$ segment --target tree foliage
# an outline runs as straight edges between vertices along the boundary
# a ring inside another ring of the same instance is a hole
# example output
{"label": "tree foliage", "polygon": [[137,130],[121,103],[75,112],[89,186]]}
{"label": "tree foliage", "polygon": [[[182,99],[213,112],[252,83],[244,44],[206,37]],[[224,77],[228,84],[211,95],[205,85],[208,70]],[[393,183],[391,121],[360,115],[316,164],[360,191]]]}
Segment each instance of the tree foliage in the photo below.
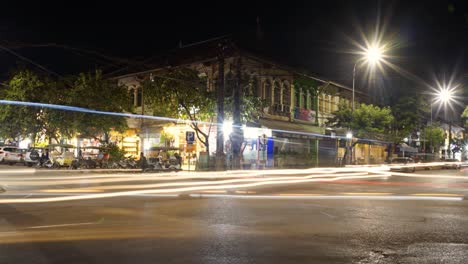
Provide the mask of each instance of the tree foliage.
{"label": "tree foliage", "polygon": [[[261,110],[268,106],[267,100],[261,98],[255,95],[253,90],[257,88],[254,83],[255,81],[247,75],[242,75],[241,80],[241,88],[243,92],[241,98],[241,110],[240,108],[241,122],[242,124],[246,124],[248,122],[253,122],[257,121],[262,113]],[[233,75],[228,75],[226,78],[226,92],[224,110],[225,108],[225,118],[233,118],[234,108],[234,101],[233,90],[235,87],[237,80],[237,76]]]}
{"label": "tree foliage", "polygon": [[394,118],[389,107],[384,107],[382,108],[374,105],[360,104],[353,113],[351,108],[344,104],[340,104],[338,111],[334,112],[334,117],[328,120],[328,125],[331,125],[351,129],[356,137],[374,137],[379,134],[382,134],[389,131]]}
{"label": "tree foliage", "polygon": [[468,106],[466,106],[461,116],[464,123],[464,125],[467,129],[468,127]]}
{"label": "tree foliage", "polygon": [[[72,89],[69,92],[69,104],[72,105],[96,110],[120,113],[126,111],[130,111],[132,105],[130,101],[128,91],[126,87],[117,85],[116,82],[104,79],[100,70],[92,73],[82,73],[75,77]],[[82,137],[94,137],[98,135],[105,135],[106,140],[111,129],[122,132],[128,127],[125,118],[115,116],[86,113],[74,113],[74,126]]]}
{"label": "tree foliage", "polygon": [[176,68],[147,80],[143,83],[144,95],[144,104],[151,109],[154,115],[168,117],[186,119],[190,121],[191,127],[195,130],[197,137],[209,152],[209,132],[202,129],[202,122],[211,121],[215,113],[215,94],[207,89],[205,78],[199,76],[198,72],[194,70],[186,68]]}
{"label": "tree foliage", "polygon": [[429,126],[426,126],[422,131],[422,137],[426,142],[426,144],[428,144],[433,147],[437,150],[444,144],[445,138],[444,130],[441,128],[439,124],[433,124]]}
{"label": "tree foliage", "polygon": [[408,96],[401,96],[396,103],[392,107],[392,111],[394,118],[393,131],[394,141],[399,142],[402,138],[407,137],[411,133],[420,128],[426,115],[430,110],[430,105],[426,102],[422,96],[414,95]]}
{"label": "tree foliage", "polygon": [[[59,80],[42,75],[29,70],[21,70],[14,73],[8,82],[7,86],[1,91],[2,97],[7,100],[76,106],[106,111],[121,112],[128,109],[130,105],[126,89],[122,87],[117,87],[113,82],[103,79],[100,72],[72,76]],[[95,137],[114,129],[121,130],[126,127],[125,119],[121,117],[90,114],[53,109],[44,107],[1,105],[0,110],[0,122],[5,125],[0,126],[0,136],[10,138],[44,136],[49,139],[59,140],[64,137],[72,137],[78,134]]]}

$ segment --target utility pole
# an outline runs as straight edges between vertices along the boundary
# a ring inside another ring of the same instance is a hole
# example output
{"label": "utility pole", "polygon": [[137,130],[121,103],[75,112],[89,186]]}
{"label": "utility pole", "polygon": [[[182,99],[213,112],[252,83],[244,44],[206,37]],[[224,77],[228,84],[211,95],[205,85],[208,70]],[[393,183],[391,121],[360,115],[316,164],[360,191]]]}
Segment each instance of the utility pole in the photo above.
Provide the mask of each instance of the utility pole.
{"label": "utility pole", "polygon": [[216,152],[216,170],[224,170],[225,163],[224,144],[224,135],[223,131],[224,115],[224,94],[225,90],[224,73],[224,65],[225,61],[224,59],[227,46],[226,43],[219,43],[218,58],[218,78],[216,94],[217,100],[217,129]]}
{"label": "utility pole", "polygon": [[452,135],[451,131],[452,129],[452,122],[450,119],[449,124],[449,125],[448,146],[447,150],[448,158],[453,158],[455,157],[451,157],[451,151],[450,147],[451,149]]}
{"label": "utility pole", "polygon": [[233,99],[234,106],[233,113],[233,133],[232,140],[233,162],[233,169],[240,169],[241,167],[240,160],[241,162],[241,151],[242,143],[244,138],[243,136],[243,132],[241,128],[241,118],[240,116],[242,100],[241,102],[242,94],[242,87],[241,64],[241,58],[240,55],[237,61],[236,74],[237,75],[236,84],[234,88]]}

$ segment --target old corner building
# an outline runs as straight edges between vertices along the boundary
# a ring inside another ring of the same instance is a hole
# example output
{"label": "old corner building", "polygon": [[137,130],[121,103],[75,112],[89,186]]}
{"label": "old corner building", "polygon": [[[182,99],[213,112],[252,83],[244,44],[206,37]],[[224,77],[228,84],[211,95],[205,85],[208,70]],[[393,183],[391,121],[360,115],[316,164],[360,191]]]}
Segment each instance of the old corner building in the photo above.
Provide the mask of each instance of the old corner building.
{"label": "old corner building", "polygon": [[[339,103],[351,105],[352,89],[339,83],[316,76],[305,71],[282,64],[238,47],[233,41],[220,38],[179,48],[151,62],[154,66],[135,69],[126,74],[114,77],[119,83],[127,86],[135,107],[135,113],[153,115],[142,103],[145,94],[141,83],[152,75],[171,67],[188,67],[196,70],[207,79],[207,89],[214,91],[217,87],[219,64],[218,60],[220,43],[228,44],[231,51],[224,56],[225,93],[231,93],[235,80],[237,62],[241,62],[241,75],[249,79],[249,84],[244,89],[244,93],[249,93],[266,101],[268,106],[262,109],[258,121],[243,126],[244,140],[241,157],[243,168],[333,166],[340,163],[347,145],[346,130],[326,127],[326,122],[338,108]],[[129,131],[122,141],[124,149],[135,155],[142,151],[151,157],[150,149],[171,148],[180,151],[184,161],[185,169],[201,168],[208,157],[213,156],[216,150],[216,126],[205,125],[201,129],[210,135],[210,152],[208,156],[204,147],[195,137],[194,142],[187,142],[187,136],[194,132],[186,123],[175,123],[141,119],[129,119]],[[385,146],[374,142],[357,144],[352,160],[362,163],[383,162],[385,153]],[[225,151],[228,159],[230,155],[230,143],[227,139],[232,129],[229,125],[224,125],[225,143]],[[369,100],[366,94],[355,91],[355,102],[367,102]]]}

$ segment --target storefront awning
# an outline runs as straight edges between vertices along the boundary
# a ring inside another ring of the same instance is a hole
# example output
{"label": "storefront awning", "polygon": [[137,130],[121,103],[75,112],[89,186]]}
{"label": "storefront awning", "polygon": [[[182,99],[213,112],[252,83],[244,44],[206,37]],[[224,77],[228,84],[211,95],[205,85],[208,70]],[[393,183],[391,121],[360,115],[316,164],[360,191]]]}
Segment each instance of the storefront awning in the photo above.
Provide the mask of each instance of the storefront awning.
{"label": "storefront awning", "polygon": [[258,122],[264,127],[271,129],[273,135],[279,137],[294,138],[317,139],[324,137],[324,129],[319,127],[312,126],[284,121],[274,120],[262,119]]}

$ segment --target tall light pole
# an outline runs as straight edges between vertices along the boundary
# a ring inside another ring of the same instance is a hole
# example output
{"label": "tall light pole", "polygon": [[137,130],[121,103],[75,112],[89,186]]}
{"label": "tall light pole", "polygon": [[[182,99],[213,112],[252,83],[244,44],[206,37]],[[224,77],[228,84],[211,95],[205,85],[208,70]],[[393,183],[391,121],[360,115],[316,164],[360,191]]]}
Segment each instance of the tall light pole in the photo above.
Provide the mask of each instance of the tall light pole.
{"label": "tall light pole", "polygon": [[382,61],[384,55],[383,52],[383,48],[376,46],[378,45],[373,45],[366,49],[364,53],[363,54],[364,56],[358,59],[355,63],[353,69],[352,93],[352,109],[354,113],[355,107],[355,87],[356,69],[358,64],[363,60],[368,63],[371,67],[375,67],[376,66],[378,62]]}
{"label": "tall light pole", "polygon": [[[383,58],[383,48],[375,44],[370,46],[362,52],[363,57],[359,58],[355,63],[353,67],[352,93],[352,110],[354,113],[355,107],[355,88],[356,70],[359,63],[363,61],[363,62],[367,62],[371,67],[375,67]],[[353,157],[353,151],[351,147],[351,152],[350,157],[352,163]]]}
{"label": "tall light pole", "polygon": [[[452,89],[446,86],[444,86],[438,91],[437,96],[437,101],[441,102],[443,104],[444,108],[444,114],[447,119],[447,105],[453,101],[454,99],[454,89]],[[451,134],[452,126],[452,122],[450,118],[449,123],[449,129],[447,153],[449,158],[450,158],[451,151],[450,149],[452,138],[452,132]],[[432,124],[432,119],[431,122]]]}

